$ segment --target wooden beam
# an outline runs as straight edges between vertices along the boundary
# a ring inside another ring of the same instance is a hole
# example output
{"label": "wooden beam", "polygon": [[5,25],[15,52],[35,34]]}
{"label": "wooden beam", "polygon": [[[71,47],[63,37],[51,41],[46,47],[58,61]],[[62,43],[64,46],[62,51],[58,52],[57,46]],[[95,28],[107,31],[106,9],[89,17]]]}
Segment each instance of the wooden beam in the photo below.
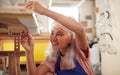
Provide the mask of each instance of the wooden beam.
{"label": "wooden beam", "polygon": [[[9,38],[9,33],[0,33],[0,36],[8,36]],[[11,33],[11,35],[20,35],[20,33]]]}
{"label": "wooden beam", "polygon": [[10,56],[8,55],[12,54],[10,55],[15,54],[19,56],[25,56],[25,51],[18,51],[20,52],[11,51],[7,50],[9,51],[1,51],[0,49],[0,56]]}
{"label": "wooden beam", "polygon": [[[8,33],[0,33],[0,40],[14,40],[14,35],[17,34],[21,34],[19,33],[12,33],[12,35],[8,35]],[[36,41],[41,40],[49,40],[50,38],[50,36],[49,35],[45,36],[41,35],[35,35],[37,36],[33,36],[34,40],[38,40]]]}
{"label": "wooden beam", "polygon": [[32,18],[32,14],[33,12],[29,10],[25,9],[18,9],[16,8],[17,9],[13,8],[9,9],[11,8],[0,8],[0,18]]}
{"label": "wooden beam", "polygon": [[0,18],[32,18],[31,15],[32,14],[13,14],[3,13],[5,14],[0,14]]}

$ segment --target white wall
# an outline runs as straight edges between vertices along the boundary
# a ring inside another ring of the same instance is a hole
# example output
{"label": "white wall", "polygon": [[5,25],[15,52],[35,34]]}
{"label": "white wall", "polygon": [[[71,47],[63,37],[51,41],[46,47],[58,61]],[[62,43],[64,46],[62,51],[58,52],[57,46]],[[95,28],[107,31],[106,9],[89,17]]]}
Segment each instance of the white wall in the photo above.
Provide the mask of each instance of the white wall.
{"label": "white wall", "polygon": [[[120,75],[120,37],[119,39],[120,35],[120,20],[119,22],[120,18],[120,4],[119,6],[120,0],[96,0],[96,7],[99,8],[99,13],[97,13],[97,18],[99,18],[99,17],[98,15],[102,12],[106,10],[110,11],[111,17],[110,21],[112,25],[111,28],[106,27],[106,25],[104,25],[104,27],[106,31],[111,33],[113,38],[113,40],[106,41],[104,40],[109,40],[108,39],[108,36],[107,39],[103,40],[105,39],[101,40],[101,43],[103,43],[105,41],[105,42],[107,45],[108,43],[112,45],[108,48],[107,47],[103,50],[101,51],[101,55],[102,61],[101,60],[102,68],[102,75]],[[105,4],[106,1],[110,1],[106,3],[109,3],[109,8],[107,8],[106,4],[105,6],[106,2]],[[98,31],[100,32],[104,31],[102,30],[100,31],[98,27]],[[101,49],[104,49],[102,48],[104,47],[100,48]]]}
{"label": "white wall", "polygon": [[[95,8],[94,10],[95,4],[95,0],[85,0],[85,1],[79,8],[79,14],[80,22],[85,21],[87,21],[87,27],[86,25],[85,29],[90,28],[92,28],[92,33],[88,33],[86,32],[89,40],[92,41],[94,40],[95,32],[95,28],[94,30],[95,26]],[[86,19],[87,16],[91,16],[91,19]]]}

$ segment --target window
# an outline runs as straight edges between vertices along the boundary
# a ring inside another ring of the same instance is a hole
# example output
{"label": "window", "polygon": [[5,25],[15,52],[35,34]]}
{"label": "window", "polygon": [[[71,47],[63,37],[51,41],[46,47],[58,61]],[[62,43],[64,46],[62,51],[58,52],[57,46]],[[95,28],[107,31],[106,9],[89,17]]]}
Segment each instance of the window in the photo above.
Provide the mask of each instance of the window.
{"label": "window", "polygon": [[[79,18],[78,12],[78,8],[72,7],[50,7],[50,10],[52,10],[59,13],[73,18],[77,21],[78,21],[78,16]],[[50,18],[48,19],[49,23],[48,21],[49,27],[49,33],[51,30],[51,24],[55,21]]]}

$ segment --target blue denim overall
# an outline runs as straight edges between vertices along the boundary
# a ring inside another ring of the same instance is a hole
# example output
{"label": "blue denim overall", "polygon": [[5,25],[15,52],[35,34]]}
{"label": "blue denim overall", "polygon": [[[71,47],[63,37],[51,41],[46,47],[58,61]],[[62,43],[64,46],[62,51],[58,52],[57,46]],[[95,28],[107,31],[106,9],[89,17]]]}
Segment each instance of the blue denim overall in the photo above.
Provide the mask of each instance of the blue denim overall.
{"label": "blue denim overall", "polygon": [[74,61],[74,62],[76,66],[75,68],[67,70],[60,70],[60,59],[61,61],[60,54],[57,59],[57,61],[55,67],[57,75],[88,75],[86,73],[79,63],[75,58]]}

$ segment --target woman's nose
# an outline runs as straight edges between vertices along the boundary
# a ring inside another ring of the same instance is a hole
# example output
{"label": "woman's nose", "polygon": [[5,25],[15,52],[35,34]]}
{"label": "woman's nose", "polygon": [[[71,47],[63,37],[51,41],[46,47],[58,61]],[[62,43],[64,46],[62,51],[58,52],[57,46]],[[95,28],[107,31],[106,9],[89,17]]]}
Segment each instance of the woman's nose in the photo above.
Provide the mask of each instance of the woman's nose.
{"label": "woman's nose", "polygon": [[56,35],[53,35],[52,39],[54,40],[52,41],[56,41],[57,39]]}

